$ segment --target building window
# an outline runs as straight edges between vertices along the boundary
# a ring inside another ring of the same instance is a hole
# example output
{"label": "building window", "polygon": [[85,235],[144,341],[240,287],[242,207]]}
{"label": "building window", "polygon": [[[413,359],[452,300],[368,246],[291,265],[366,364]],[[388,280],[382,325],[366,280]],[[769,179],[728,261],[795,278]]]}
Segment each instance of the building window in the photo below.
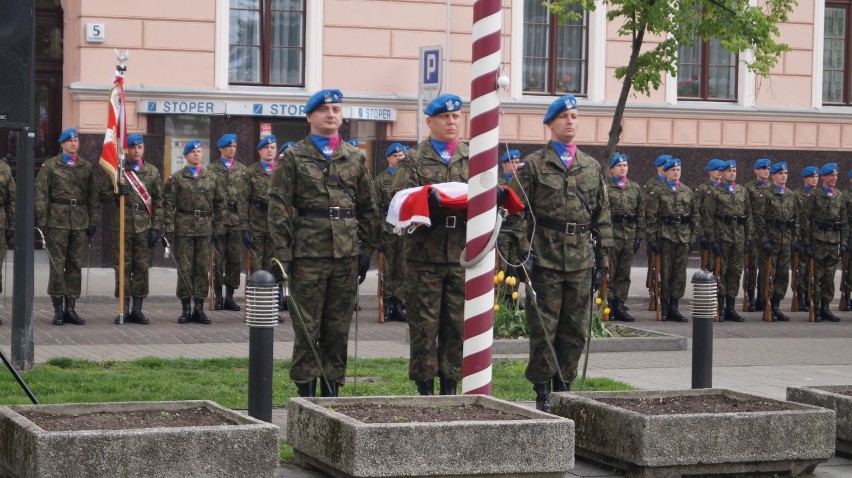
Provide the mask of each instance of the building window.
{"label": "building window", "polygon": [[736,101],[737,97],[737,69],[738,55],[723,48],[719,39],[712,39],[707,41],[697,41],[692,45],[683,45],[678,49],[677,95],[679,99],[688,100]]}
{"label": "building window", "polygon": [[285,86],[304,86],[305,4],[304,0],[230,0],[229,69],[229,83],[236,84]]}
{"label": "building window", "polygon": [[846,60],[849,49],[849,29],[851,0],[841,3],[827,3],[825,8],[824,21],[823,85],[823,104],[848,105],[852,103],[850,96],[850,75],[849,64]]}
{"label": "building window", "polygon": [[558,18],[550,13],[541,0],[525,0],[524,6],[523,55],[523,92],[527,94],[537,94],[561,95],[569,93],[585,95],[587,87],[588,27],[588,15],[582,11],[582,19],[575,21],[570,21],[563,25],[559,24]]}

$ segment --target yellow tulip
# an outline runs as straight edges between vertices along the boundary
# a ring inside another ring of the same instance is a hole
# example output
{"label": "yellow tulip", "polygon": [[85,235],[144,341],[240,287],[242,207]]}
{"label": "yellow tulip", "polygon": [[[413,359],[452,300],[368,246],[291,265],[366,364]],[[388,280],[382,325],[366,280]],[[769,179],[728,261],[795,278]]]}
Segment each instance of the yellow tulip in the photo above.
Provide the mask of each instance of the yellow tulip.
{"label": "yellow tulip", "polygon": [[495,286],[499,285],[499,283],[500,281],[498,276],[496,275],[495,274],[494,280],[494,284]]}
{"label": "yellow tulip", "polygon": [[600,305],[602,302],[601,298],[596,298],[595,300],[595,304],[598,305]]}
{"label": "yellow tulip", "polygon": [[495,312],[499,311],[500,307],[499,304],[495,304],[494,306],[494,310]]}
{"label": "yellow tulip", "polygon": [[604,314],[607,315],[609,315],[611,311],[612,310],[608,307],[607,306],[604,310]]}
{"label": "yellow tulip", "polygon": [[513,300],[517,300],[519,296],[519,294],[516,290],[516,292],[513,292],[512,297]]}
{"label": "yellow tulip", "polygon": [[497,275],[498,282],[503,280],[505,276],[503,271],[500,271]]}

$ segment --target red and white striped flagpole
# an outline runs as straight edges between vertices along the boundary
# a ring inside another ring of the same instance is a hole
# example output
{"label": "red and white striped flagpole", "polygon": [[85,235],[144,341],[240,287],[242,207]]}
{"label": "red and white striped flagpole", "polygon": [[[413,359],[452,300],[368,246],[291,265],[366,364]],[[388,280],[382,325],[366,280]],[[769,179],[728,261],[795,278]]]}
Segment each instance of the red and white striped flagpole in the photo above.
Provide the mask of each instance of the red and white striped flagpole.
{"label": "red and white striped flagpole", "polygon": [[[484,250],[493,232],[497,217],[496,205],[499,105],[496,82],[501,58],[501,33],[502,19],[501,0],[478,0],[474,3],[472,55],[470,167],[467,213],[468,219],[466,237],[466,261],[475,257]],[[463,370],[462,394],[491,394],[494,297],[494,275],[495,253],[492,245],[491,250],[476,264],[466,269],[464,321]]]}

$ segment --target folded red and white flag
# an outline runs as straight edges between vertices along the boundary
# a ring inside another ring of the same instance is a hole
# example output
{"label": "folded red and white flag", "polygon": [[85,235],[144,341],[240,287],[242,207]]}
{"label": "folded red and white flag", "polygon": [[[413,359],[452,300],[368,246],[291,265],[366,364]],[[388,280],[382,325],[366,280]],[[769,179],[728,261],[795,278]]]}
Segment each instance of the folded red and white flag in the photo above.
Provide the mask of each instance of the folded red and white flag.
{"label": "folded red and white flag", "polygon": [[[411,230],[421,225],[431,226],[428,201],[429,189],[433,188],[437,190],[441,197],[441,206],[452,210],[462,210],[467,208],[468,183],[448,182],[405,189],[396,193],[390,203],[386,221],[393,225],[395,232],[400,234],[410,226],[414,226]],[[503,206],[511,215],[523,210],[524,206],[514,191],[506,187],[507,196]]]}

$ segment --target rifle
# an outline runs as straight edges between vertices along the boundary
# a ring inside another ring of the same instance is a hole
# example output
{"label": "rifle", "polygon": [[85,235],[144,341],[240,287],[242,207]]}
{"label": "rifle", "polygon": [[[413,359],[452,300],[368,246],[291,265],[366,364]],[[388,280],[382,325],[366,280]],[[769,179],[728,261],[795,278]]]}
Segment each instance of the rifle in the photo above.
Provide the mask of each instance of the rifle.
{"label": "rifle", "polygon": [[[608,277],[607,273],[603,278],[598,292],[598,297],[602,299],[602,304],[605,308],[607,307]],[[603,313],[601,321],[609,321],[609,314]]]}
{"label": "rifle", "polygon": [[701,262],[701,269],[706,270],[710,270],[710,259],[709,250],[706,249],[702,251]]}
{"label": "rifle", "polygon": [[742,312],[748,312],[748,293],[749,289],[748,278],[748,274],[750,258],[750,252],[746,250],[744,255],[743,270],[743,279],[742,283],[743,293],[743,299]]}
{"label": "rifle", "polygon": [[662,319],[662,313],[660,301],[661,290],[660,265],[661,260],[659,254],[655,254],[655,262],[654,266],[655,272],[655,300],[656,320],[661,321]]}
{"label": "rifle", "polygon": [[799,294],[799,276],[798,272],[799,266],[799,252],[797,251],[793,254],[792,265],[792,286],[793,298],[791,306],[791,312],[798,312]]}
{"label": "rifle", "polygon": [[377,292],[378,304],[378,322],[382,324],[385,320],[384,313],[384,301],[383,297],[384,283],[384,276],[383,272],[384,260],[384,253],[379,251],[378,256],[378,288]]}
{"label": "rifle", "polygon": [[[249,280],[251,276],[251,253],[250,249],[245,251],[246,271],[246,282],[245,280],[246,287],[245,291],[247,291]],[[247,300],[248,298],[246,293],[246,302],[243,308],[244,314],[244,322],[247,322],[247,315],[248,309],[247,304],[248,306]]]}
{"label": "rifle", "polygon": [[843,256],[842,261],[841,280],[840,287],[841,295],[839,307],[839,311],[846,311],[847,309],[846,304],[849,297],[849,292],[846,285],[849,263],[849,255],[848,250]]}
{"label": "rifle", "polygon": [[213,292],[214,288],[214,263],[215,245],[211,243],[211,251],[209,257],[208,280],[209,287],[208,300],[208,310],[213,311],[215,310],[215,301]]}
{"label": "rifle", "polygon": [[815,322],[814,300],[813,299],[814,289],[814,285],[813,281],[814,277],[814,258],[810,257],[808,262],[807,285],[807,296],[809,308],[809,317],[808,315],[809,322]]}
{"label": "rifle", "polygon": [[771,255],[768,255],[766,262],[766,266],[764,286],[764,299],[765,303],[763,316],[763,320],[768,322],[772,322],[772,315],[770,303],[771,294],[770,290],[771,284],[771,278],[770,274],[775,271],[772,271],[772,260]]}
{"label": "rifle", "polygon": [[[720,281],[721,257],[715,257],[714,273],[714,277],[716,281],[717,291],[717,297],[721,288],[720,285]],[[720,313],[718,305],[718,300],[717,303],[716,312],[714,317],[714,321],[717,322],[720,320]]]}
{"label": "rifle", "polygon": [[654,258],[655,254],[649,250],[648,260],[648,264],[646,280],[646,286],[649,290],[649,294],[648,311],[652,311],[656,310],[655,307],[656,294],[655,287],[655,274],[654,272],[655,262]]}

